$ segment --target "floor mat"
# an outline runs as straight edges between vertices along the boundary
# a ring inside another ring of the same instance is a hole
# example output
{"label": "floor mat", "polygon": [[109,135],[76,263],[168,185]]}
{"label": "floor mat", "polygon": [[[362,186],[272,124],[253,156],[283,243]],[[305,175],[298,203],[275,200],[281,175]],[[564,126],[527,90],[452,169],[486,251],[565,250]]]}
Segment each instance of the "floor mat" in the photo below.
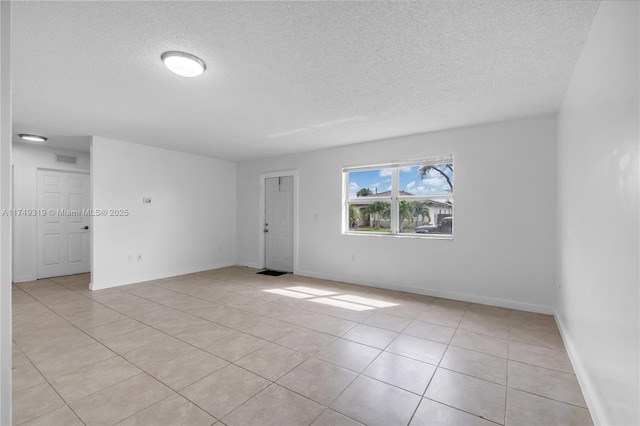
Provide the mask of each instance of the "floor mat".
{"label": "floor mat", "polygon": [[265,271],[257,272],[257,274],[272,276],[279,276],[287,274],[289,272],[285,272],[270,270],[263,270]]}

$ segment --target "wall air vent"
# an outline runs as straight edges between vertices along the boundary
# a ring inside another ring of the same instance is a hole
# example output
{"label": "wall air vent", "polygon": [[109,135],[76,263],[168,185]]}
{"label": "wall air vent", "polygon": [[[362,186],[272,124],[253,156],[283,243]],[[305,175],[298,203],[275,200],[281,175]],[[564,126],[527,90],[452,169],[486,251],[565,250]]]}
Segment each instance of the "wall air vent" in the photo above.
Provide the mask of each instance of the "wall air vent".
{"label": "wall air vent", "polygon": [[56,161],[57,163],[61,163],[77,165],[77,156],[67,155],[56,154],[55,157],[56,157]]}

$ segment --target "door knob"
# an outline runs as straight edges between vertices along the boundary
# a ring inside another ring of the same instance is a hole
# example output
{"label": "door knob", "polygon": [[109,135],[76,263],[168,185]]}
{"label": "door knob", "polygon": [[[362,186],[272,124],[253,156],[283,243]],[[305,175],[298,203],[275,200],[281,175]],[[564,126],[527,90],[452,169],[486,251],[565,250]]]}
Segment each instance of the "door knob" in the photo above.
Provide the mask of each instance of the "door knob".
{"label": "door knob", "polygon": [[89,228],[89,226],[84,226],[83,228],[84,230],[88,230]]}
{"label": "door knob", "polygon": [[268,229],[264,229],[263,232],[266,233],[268,232]]}

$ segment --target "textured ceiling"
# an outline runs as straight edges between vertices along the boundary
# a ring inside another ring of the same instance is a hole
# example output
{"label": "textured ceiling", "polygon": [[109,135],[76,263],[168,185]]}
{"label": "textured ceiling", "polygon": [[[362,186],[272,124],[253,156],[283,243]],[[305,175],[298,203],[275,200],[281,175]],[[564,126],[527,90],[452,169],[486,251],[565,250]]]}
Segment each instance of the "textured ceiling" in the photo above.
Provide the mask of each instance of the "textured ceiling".
{"label": "textured ceiling", "polygon": [[[557,111],[598,5],[595,1],[428,1],[420,2],[13,2],[13,133],[39,133],[50,137],[50,143],[72,147],[86,146],[87,135],[96,135],[233,160],[246,160]],[[174,75],[160,63],[161,52],[178,49],[198,55],[209,67],[201,77],[189,79]]]}

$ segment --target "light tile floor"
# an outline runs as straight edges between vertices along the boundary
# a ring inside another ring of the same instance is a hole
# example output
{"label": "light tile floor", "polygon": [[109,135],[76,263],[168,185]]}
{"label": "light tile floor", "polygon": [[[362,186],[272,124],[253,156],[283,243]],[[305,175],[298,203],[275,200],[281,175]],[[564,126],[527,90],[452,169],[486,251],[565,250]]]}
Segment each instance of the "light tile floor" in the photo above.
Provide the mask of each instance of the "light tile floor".
{"label": "light tile floor", "polygon": [[93,292],[87,289],[88,273],[13,285],[13,424],[92,425],[360,425],[500,425],[591,425],[591,419],[553,317],[544,315],[290,275],[275,277],[257,275],[254,269],[233,267]]}

